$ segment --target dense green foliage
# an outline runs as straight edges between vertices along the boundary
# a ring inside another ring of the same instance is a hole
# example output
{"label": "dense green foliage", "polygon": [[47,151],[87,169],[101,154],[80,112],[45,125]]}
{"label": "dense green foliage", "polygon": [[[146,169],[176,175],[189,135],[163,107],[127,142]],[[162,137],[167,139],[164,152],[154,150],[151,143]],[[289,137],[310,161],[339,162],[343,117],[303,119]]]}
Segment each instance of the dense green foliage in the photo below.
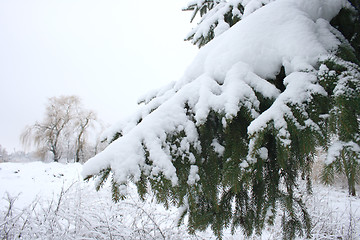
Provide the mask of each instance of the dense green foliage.
{"label": "dense green foliage", "polygon": [[[267,98],[253,88],[260,105],[256,108],[239,102],[241,108],[234,117],[230,118],[223,112],[210,111],[204,123],[196,126],[201,145],[191,144],[188,152],[184,152],[181,147],[187,134],[181,129],[166,136],[166,143],[163,147],[171,154],[178,181],[176,186],[161,173],[151,177],[149,172],[153,163],[149,155],[149,149],[143,144],[146,160],[146,166],[142,166],[140,179],[135,181],[140,197],[145,199],[148,192],[154,193],[158,202],[166,206],[175,205],[183,210],[179,223],[186,221],[190,231],[203,230],[210,226],[220,240],[224,228],[230,227],[234,230],[239,226],[249,236],[255,233],[259,235],[267,224],[273,224],[277,215],[282,216],[283,239],[293,239],[297,236],[310,237],[312,223],[302,198],[303,193],[299,185],[302,179],[307,183],[307,191],[311,193],[311,176],[312,164],[319,148],[329,151],[323,178],[330,183],[335,171],[345,173],[349,184],[349,193],[355,196],[355,184],[359,179],[360,167],[360,77],[359,54],[360,38],[358,9],[343,9],[330,23],[341,32],[344,37],[338,36],[342,43],[335,54],[319,60],[314,70],[299,72],[314,80],[307,88],[307,99],[300,102],[285,102],[285,107],[289,109],[289,113],[283,116],[286,127],[279,127],[275,121],[268,122],[266,126],[257,131],[249,133],[249,127],[254,119],[253,112],[263,113],[271,107],[277,99]],[[203,15],[224,1],[202,1],[203,5],[191,4],[187,9]],[[283,80],[286,76],[283,65],[275,79],[266,79],[281,92],[287,91]],[[208,34],[195,39],[195,34],[189,37],[200,47],[209,42],[214,36],[214,28],[210,28]],[[125,187],[113,181],[113,197],[116,202],[124,197],[118,189]],[[241,19],[229,14],[233,9],[229,7],[229,12],[225,11],[224,20],[231,26]],[[99,182],[100,187],[113,169],[109,168],[102,172]],[[184,108],[189,119],[195,119],[195,114],[188,103]],[[311,91],[316,87],[321,87],[325,92]],[[119,132],[112,140],[122,137]],[[244,7],[237,5],[241,12]]]}
{"label": "dense green foliage", "polygon": [[335,150],[334,154],[335,159],[327,159],[323,174],[323,181],[330,184],[334,179],[335,173],[344,174],[348,182],[349,194],[356,196],[355,184],[360,182],[360,149],[358,149],[360,142],[359,130],[360,112],[360,40],[360,1],[356,0],[350,0],[351,4],[356,8],[352,9],[342,9],[338,15],[330,23],[340,31],[347,40],[344,44],[340,46],[337,52],[338,58],[328,59],[325,63],[327,68],[320,80],[328,94],[327,103],[329,107],[329,117],[327,121],[327,141],[326,150]]}

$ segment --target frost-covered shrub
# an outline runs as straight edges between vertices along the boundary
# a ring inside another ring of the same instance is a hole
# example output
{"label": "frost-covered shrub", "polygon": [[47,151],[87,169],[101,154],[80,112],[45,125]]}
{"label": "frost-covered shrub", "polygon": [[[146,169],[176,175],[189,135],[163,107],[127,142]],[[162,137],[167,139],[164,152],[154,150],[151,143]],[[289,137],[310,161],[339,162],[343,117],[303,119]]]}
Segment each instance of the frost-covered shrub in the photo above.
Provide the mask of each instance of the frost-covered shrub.
{"label": "frost-covered shrub", "polygon": [[[185,226],[175,227],[182,211],[170,206],[167,210],[157,203],[154,195],[150,193],[144,201],[140,199],[133,184],[129,184],[127,199],[116,203],[107,197],[112,191],[108,183],[100,191],[96,192],[93,186],[94,182],[87,183],[78,180],[77,169],[80,169],[80,165],[72,164],[65,165],[59,164],[48,164],[40,163],[12,163],[0,164],[3,187],[0,208],[0,239],[95,239],[99,240],[112,239],[158,239],[175,240],[216,239],[210,228],[190,236]],[[312,239],[357,239],[360,233],[360,202],[357,198],[348,196],[347,191],[339,187],[328,187],[315,182],[312,195],[304,194],[303,198],[312,221],[313,227],[311,231]],[[253,240],[272,239],[280,239],[282,234],[281,228],[282,216],[277,214],[274,218],[274,225],[264,228],[261,236],[253,234],[248,238]],[[232,235],[230,226],[223,230],[223,239],[246,239],[241,230],[235,229]],[[306,181],[300,181],[298,187],[302,192],[306,187]],[[37,193],[36,188],[42,189],[42,194]],[[11,191],[13,194],[6,194],[6,190]],[[189,221],[189,217],[185,217],[184,222]],[[33,190],[26,194],[29,187]],[[39,187],[45,180],[46,184]],[[13,192],[14,186],[18,186]]]}

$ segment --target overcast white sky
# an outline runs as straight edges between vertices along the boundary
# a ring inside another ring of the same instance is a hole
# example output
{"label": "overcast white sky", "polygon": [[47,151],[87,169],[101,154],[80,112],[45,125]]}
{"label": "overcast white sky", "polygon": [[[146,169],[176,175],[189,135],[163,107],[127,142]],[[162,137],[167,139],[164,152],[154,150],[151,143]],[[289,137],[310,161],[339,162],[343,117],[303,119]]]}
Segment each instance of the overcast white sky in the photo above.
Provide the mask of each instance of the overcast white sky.
{"label": "overcast white sky", "polygon": [[197,48],[182,40],[191,28],[189,13],[180,11],[188,0],[126,0],[0,0],[0,144],[10,153],[15,150],[22,150],[18,137],[26,125],[30,125],[43,118],[45,104],[49,97],[74,94],[81,97],[86,107],[97,112],[100,119],[111,124],[134,111],[138,97],[151,90],[162,86],[169,82],[179,79],[196,54]]}

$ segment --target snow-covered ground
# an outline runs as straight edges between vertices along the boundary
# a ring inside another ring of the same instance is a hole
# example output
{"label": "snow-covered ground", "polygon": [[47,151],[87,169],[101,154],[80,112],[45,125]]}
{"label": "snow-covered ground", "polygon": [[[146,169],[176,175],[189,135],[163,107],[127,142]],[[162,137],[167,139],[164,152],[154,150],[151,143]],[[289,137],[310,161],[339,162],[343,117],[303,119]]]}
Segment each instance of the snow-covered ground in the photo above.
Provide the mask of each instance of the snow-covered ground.
{"label": "snow-covered ground", "polygon": [[[106,186],[98,192],[95,191],[94,182],[84,182],[81,178],[82,165],[78,164],[45,163],[40,162],[31,162],[27,163],[0,163],[0,239],[7,239],[161,239],[215,239],[210,229],[204,232],[198,232],[194,235],[189,235],[184,226],[176,227],[178,212],[176,208],[165,209],[156,203],[151,197],[144,202],[140,201],[134,188],[130,186],[128,198],[116,204],[111,201],[110,187]],[[348,197],[346,188],[339,187],[329,187],[314,183],[313,195],[306,196],[309,209],[314,224],[313,239],[360,239],[360,197]],[[275,226],[267,228],[261,237],[255,236],[251,239],[281,239],[281,228],[278,222]],[[229,231],[224,232],[224,239],[244,239],[240,230],[231,235]]]}

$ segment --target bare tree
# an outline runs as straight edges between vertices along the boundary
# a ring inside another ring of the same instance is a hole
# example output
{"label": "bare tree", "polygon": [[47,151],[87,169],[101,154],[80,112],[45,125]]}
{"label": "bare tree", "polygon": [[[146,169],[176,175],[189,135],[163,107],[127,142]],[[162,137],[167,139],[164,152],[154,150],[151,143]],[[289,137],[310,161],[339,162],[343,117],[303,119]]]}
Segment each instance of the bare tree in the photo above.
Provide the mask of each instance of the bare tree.
{"label": "bare tree", "polygon": [[75,131],[76,136],[75,153],[75,162],[80,162],[84,160],[85,159],[84,154],[84,149],[87,143],[86,141],[87,139],[87,131],[89,127],[92,127],[92,123],[96,120],[96,116],[94,112],[88,110],[78,109],[78,114],[76,118],[75,125],[77,129],[76,133]]}
{"label": "bare tree", "polygon": [[3,148],[0,144],[0,162],[7,162],[9,160],[9,156],[5,148]]}
{"label": "bare tree", "polygon": [[98,133],[96,136],[96,138],[93,146],[92,147],[91,154],[93,155],[90,157],[94,156],[104,150],[108,145],[108,143],[106,139],[104,139],[103,134],[106,128],[110,127],[108,126],[106,126],[102,123],[98,122]]}
{"label": "bare tree", "polygon": [[27,126],[21,136],[21,140],[24,146],[27,147],[35,146],[40,156],[44,158],[48,152],[52,153],[54,162],[59,161],[65,152],[69,157],[69,153],[75,150],[75,154],[70,154],[76,158],[76,161],[80,161],[80,154],[83,150],[86,136],[86,131],[92,122],[96,120],[96,116],[92,111],[84,110],[81,104],[79,97],[75,96],[61,96],[49,98],[49,101],[46,107],[45,117],[42,122],[37,122],[31,126]]}

